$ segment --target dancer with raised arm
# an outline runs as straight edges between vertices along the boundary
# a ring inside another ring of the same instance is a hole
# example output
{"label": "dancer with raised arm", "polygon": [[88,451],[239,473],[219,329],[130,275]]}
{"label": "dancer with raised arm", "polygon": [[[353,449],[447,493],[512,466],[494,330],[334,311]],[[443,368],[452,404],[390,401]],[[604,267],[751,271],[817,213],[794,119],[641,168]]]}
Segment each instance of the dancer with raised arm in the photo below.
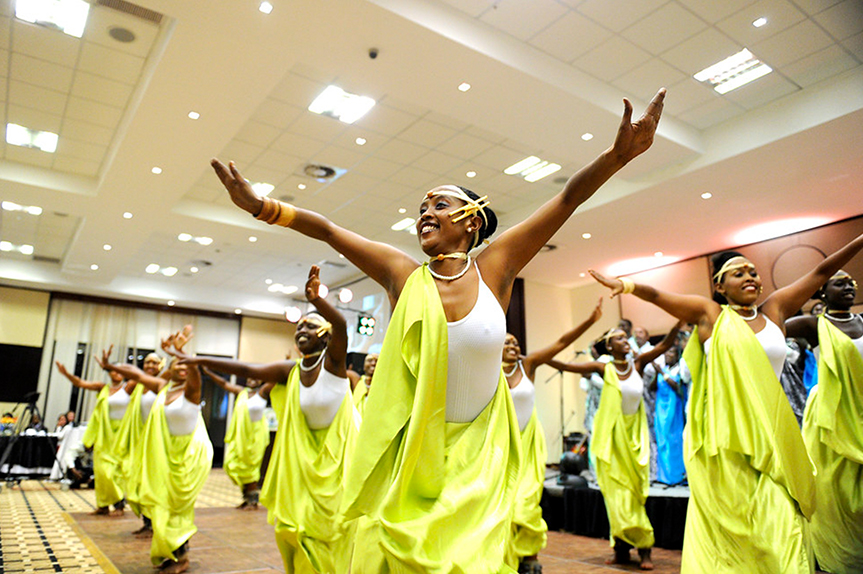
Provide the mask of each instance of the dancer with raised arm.
{"label": "dancer with raised arm", "polygon": [[606,278],[592,270],[595,279],[612,290],[612,296],[630,293],[697,327],[683,354],[693,377],[683,452],[691,491],[681,566],[683,572],[811,573],[813,568],[809,520],[815,508],[815,474],[795,418],[778,380],[786,354],[784,325],[829,278],[863,248],[863,234],[790,285],[772,293],[759,307],[757,303],[763,284],[754,264],[737,252],[725,252],[712,257],[715,301],[702,296],[674,294],[625,279]]}
{"label": "dancer with raised arm", "polygon": [[548,362],[551,367],[588,376],[594,373],[603,375],[604,381],[599,408],[594,419],[592,448],[595,454],[597,479],[604,499],[610,526],[610,540],[615,555],[606,564],[626,564],[630,562],[630,549],[637,548],[641,570],[653,570],[651,551],[654,541],[654,532],[645,510],[649,487],[650,440],[643,398],[644,385],[643,376],[645,367],[674,345],[680,325],[679,321],[657,346],[642,354],[633,353],[626,333],[618,328],[610,330],[604,338],[606,350],[613,360],[607,363],[598,361],[578,363]]}
{"label": "dancer with raised arm", "polygon": [[[111,384],[94,381],[86,381],[68,371],[64,365],[57,360],[56,365],[59,372],[67,378],[75,387],[98,392],[98,398],[82,439],[83,446],[93,449],[93,469],[95,484],[96,509],[93,515],[104,515],[123,516],[125,506],[124,483],[120,466],[121,462],[115,446],[116,438],[134,386],[134,382],[128,381],[119,373],[110,373]],[[114,511],[110,510],[110,505],[114,505]]]}
{"label": "dancer with raised arm", "polygon": [[363,371],[363,375],[356,380],[352,390],[354,404],[361,416],[364,412],[365,402],[371,387],[372,380],[379,356],[377,353],[368,353],[364,360]]}
{"label": "dancer with raised arm", "polygon": [[[212,467],[213,448],[201,412],[201,383],[198,369],[174,362],[171,367],[170,382],[161,377],[151,375],[132,365],[110,364],[108,351],[104,353],[100,362],[103,368],[123,374],[157,394],[146,423],[142,441],[146,456],[142,459],[139,501],[143,514],[151,519],[153,532],[150,553],[151,563],[167,574],[178,574],[189,569],[189,540],[197,530],[194,521],[194,504]],[[190,326],[162,341],[162,349],[170,355],[178,352],[192,335]]]}
{"label": "dancer with raised arm", "polygon": [[184,362],[203,366],[223,372],[276,384],[269,395],[280,419],[260,499],[268,511],[268,519],[275,527],[276,540],[284,561],[286,572],[310,573],[348,572],[353,540],[351,527],[340,524],[337,517],[342,495],[347,453],[359,422],[351,397],[346,364],[348,338],[345,319],[337,309],[319,295],[319,267],[312,265],[304,294],[319,312],[306,314],[297,324],[295,342],[303,358],[299,361],[290,360],[260,365],[225,359],[186,357]]}
{"label": "dancer with raised arm", "polygon": [[524,574],[541,574],[542,569],[536,555],[546,546],[547,526],[543,519],[540,504],[544,486],[547,453],[545,437],[536,412],[534,379],[537,368],[546,363],[586,332],[601,316],[602,298],[588,319],[563,335],[550,346],[522,356],[519,342],[515,335],[507,334],[504,343],[502,361],[502,367],[512,398],[521,435],[523,458],[520,470],[509,540],[506,555],[506,564]]}
{"label": "dancer with raised arm", "polygon": [[826,312],[819,316],[794,317],[786,322],[786,337],[804,337],[817,354],[818,366],[818,383],[812,390],[807,402],[803,424],[803,439],[817,470],[816,483],[816,508],[811,521],[812,539],[815,555],[821,568],[829,572],[842,574],[863,572],[863,417],[863,317],[851,312],[857,293],[857,283],[847,272],[839,270],[818,290],[818,298],[826,304]]}
{"label": "dancer with raised arm", "polygon": [[222,389],[235,396],[234,406],[225,436],[225,450],[223,468],[230,479],[241,488],[243,501],[237,508],[255,511],[258,507],[260,491],[258,487],[262,461],[269,442],[269,429],[264,413],[271,390],[275,383],[263,383],[259,379],[247,378],[245,386],[234,384],[206,367],[201,369]]}
{"label": "dancer with raised arm", "polygon": [[632,106],[626,99],[623,118],[613,145],[569,180],[563,190],[524,221],[510,228],[473,259],[469,252],[494,233],[497,223],[486,198],[453,184],[436,187],[423,195],[416,226],[420,247],[431,260],[425,265],[390,245],[372,241],[340,227],[319,214],[255,194],[233,163],[226,166],[214,158],[212,165],[236,205],[261,220],[291,228],[310,237],[324,241],[384,288],[394,309],[376,368],[376,391],[369,393],[364,421],[346,485],[344,510],[347,518],[369,517],[359,529],[351,573],[378,572],[386,568],[397,571],[468,571],[476,574],[505,571],[504,556],[520,459],[520,436],[500,364],[505,328],[505,315],[516,276],[578,207],[618,170],[651,146],[666,92],[658,92],[639,121],[631,122]]}

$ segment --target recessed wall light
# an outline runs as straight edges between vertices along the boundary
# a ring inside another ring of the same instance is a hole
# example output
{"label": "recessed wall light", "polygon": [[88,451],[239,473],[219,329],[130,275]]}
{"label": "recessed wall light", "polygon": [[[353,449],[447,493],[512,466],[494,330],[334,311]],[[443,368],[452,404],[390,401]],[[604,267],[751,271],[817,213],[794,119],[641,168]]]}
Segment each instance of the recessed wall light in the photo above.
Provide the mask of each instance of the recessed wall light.
{"label": "recessed wall light", "polygon": [[760,17],[755,20],[751,23],[754,27],[759,28],[767,24],[767,19],[763,17]]}
{"label": "recessed wall light", "polygon": [[34,130],[9,122],[6,126],[6,142],[12,145],[40,150],[47,153],[54,153],[57,147],[59,136],[51,132]]}
{"label": "recessed wall light", "polygon": [[291,285],[284,285],[280,283],[273,283],[266,289],[270,292],[276,293],[277,292],[289,295],[298,291],[298,287]]}
{"label": "recessed wall light", "polygon": [[98,270],[99,268],[100,267],[96,264],[91,264],[90,267],[91,270],[94,271]]}
{"label": "recessed wall light", "polygon": [[581,139],[584,141],[589,141],[593,139],[594,135],[588,132],[587,132],[583,134],[582,133]]}
{"label": "recessed wall light", "polygon": [[109,244],[104,244],[103,246],[103,250],[108,251],[110,251],[112,248],[113,247]]}
{"label": "recessed wall light", "polygon": [[200,118],[200,114],[199,113],[194,111],[190,111],[188,114],[188,117],[193,120],[196,120]]}
{"label": "recessed wall light", "polygon": [[166,302],[168,306],[174,306],[176,301],[170,300]]}
{"label": "recessed wall light", "polygon": [[258,238],[255,236],[251,236],[247,239],[252,243],[257,242]]}
{"label": "recessed wall light", "polygon": [[471,89],[471,85],[469,83],[463,82],[465,83],[461,83],[458,87],[458,90],[462,92],[466,92]]}
{"label": "recessed wall light", "polygon": [[17,251],[25,255],[32,255],[34,251],[33,246],[28,244],[16,245],[8,241],[0,241],[0,251],[4,252],[8,252]]}
{"label": "recessed wall light", "polygon": [[708,192],[703,192],[700,197],[705,200],[708,199],[712,198],[712,193]]}
{"label": "recessed wall light", "polygon": [[469,178],[473,178],[478,174],[474,171],[469,171],[464,175]]}
{"label": "recessed wall light", "polygon": [[264,1],[260,3],[259,7],[259,11],[265,14],[269,14],[273,11],[273,6],[270,2]]}
{"label": "recessed wall light", "polygon": [[123,214],[123,218],[126,219],[131,219],[133,216],[134,215],[130,212],[124,212]]}
{"label": "recessed wall light", "polygon": [[589,239],[593,236],[589,233],[583,233],[582,236],[583,239]]}
{"label": "recessed wall light", "polygon": [[348,124],[352,124],[366,114],[375,104],[375,100],[369,97],[348,93],[338,86],[330,85],[309,105],[308,110],[315,113],[332,117]]}
{"label": "recessed wall light", "polygon": [[238,315],[241,314],[242,314],[242,309],[238,308],[236,308],[235,310],[234,308],[234,313]]}
{"label": "recessed wall light", "polygon": [[162,169],[160,167],[156,166],[151,169],[151,171],[153,174],[157,174],[157,175],[162,173]]}
{"label": "recessed wall light", "polygon": [[20,253],[27,255],[32,255],[34,252],[34,247],[31,245],[26,244],[22,244],[18,249]]}
{"label": "recessed wall light", "polygon": [[339,258],[344,259],[345,257],[344,255],[340,253],[339,256]]}
{"label": "recessed wall light", "polygon": [[359,137],[357,139],[356,137],[355,143],[360,146],[366,145],[367,141],[365,138]]}

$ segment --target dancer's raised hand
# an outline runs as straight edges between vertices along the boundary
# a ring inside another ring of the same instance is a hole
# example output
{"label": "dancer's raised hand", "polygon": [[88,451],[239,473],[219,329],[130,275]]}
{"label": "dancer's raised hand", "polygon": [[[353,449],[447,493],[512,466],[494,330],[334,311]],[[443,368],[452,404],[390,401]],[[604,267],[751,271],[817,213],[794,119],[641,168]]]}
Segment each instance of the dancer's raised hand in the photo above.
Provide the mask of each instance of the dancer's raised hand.
{"label": "dancer's raised hand", "polygon": [[647,107],[644,113],[636,122],[632,122],[633,107],[630,101],[624,97],[624,110],[620,125],[611,151],[625,164],[645,151],[651,146],[662,112],[666,92],[665,88],[661,88],[653,98]]}
{"label": "dancer's raised hand", "polygon": [[233,161],[226,166],[216,158],[212,158],[210,164],[226,189],[229,193],[232,200],[237,206],[255,216],[260,213],[263,205],[262,199],[255,193],[247,180],[241,175]]}
{"label": "dancer's raised hand", "polygon": [[623,289],[623,282],[616,278],[609,279],[592,269],[587,272],[598,282],[611,290],[610,298],[613,298],[622,293]]}

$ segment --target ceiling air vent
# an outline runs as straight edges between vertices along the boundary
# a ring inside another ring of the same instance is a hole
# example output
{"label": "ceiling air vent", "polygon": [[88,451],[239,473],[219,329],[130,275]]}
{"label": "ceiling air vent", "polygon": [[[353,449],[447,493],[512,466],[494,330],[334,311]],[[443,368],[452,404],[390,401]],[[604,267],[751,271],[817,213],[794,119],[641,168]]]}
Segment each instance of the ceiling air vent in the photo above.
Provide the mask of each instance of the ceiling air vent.
{"label": "ceiling air vent", "polygon": [[37,255],[33,255],[32,260],[36,262],[48,263],[53,264],[60,264],[60,260],[59,258],[44,256]]}
{"label": "ceiling air vent", "polygon": [[319,164],[307,164],[301,168],[301,175],[313,178],[320,183],[329,183],[341,177],[346,171],[345,169]]}
{"label": "ceiling air vent", "polygon": [[156,24],[160,24],[164,16],[160,13],[137,5],[124,0],[97,0],[97,5],[113,9]]}

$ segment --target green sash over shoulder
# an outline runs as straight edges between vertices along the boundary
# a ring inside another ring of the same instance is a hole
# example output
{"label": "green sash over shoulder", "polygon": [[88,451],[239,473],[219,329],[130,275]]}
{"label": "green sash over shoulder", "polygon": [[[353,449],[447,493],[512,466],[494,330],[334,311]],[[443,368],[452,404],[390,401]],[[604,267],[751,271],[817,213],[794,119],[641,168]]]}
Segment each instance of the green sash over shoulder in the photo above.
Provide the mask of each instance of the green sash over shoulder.
{"label": "green sash over shoulder", "polygon": [[236,485],[242,485],[259,482],[261,465],[266,448],[269,443],[269,432],[265,416],[255,422],[251,421],[248,407],[249,389],[244,388],[237,394],[231,419],[225,437],[225,451],[223,467],[226,473]]}
{"label": "green sash over shoulder", "polygon": [[175,551],[197,531],[194,521],[194,505],[198,495],[204,484],[212,466],[213,449],[203,418],[199,412],[195,431],[186,435],[171,435],[165,414],[165,400],[169,385],[166,385],[158,395],[153,405],[145,427],[143,443],[147,456],[143,458],[140,491],[140,503],[143,513],[152,520],[153,534],[150,554],[152,563],[157,566],[167,559],[176,560]]}
{"label": "green sash over shoulder", "polygon": [[297,363],[291,371],[286,385],[277,385],[271,393],[271,397],[279,389],[274,405],[278,402],[279,425],[260,498],[263,505],[268,508],[268,521],[275,526],[276,540],[284,561],[286,572],[305,573],[339,573],[348,571],[352,539],[350,527],[346,528],[340,522],[338,513],[342,499],[343,483],[349,446],[358,426],[358,418],[350,396],[347,392],[329,428],[314,430],[310,429],[300,407],[300,370]]}
{"label": "green sash over shoulder", "polygon": [[[100,509],[116,503],[123,499],[122,473],[115,450],[115,440],[121,421],[110,419],[108,400],[110,393],[109,385],[105,385],[99,392],[95,406],[82,439],[83,446],[93,449],[93,455],[96,504]],[[116,392],[126,392],[122,389]]]}
{"label": "green sash over shoulder", "polygon": [[637,412],[631,415],[624,415],[622,408],[622,397],[619,378],[613,363],[605,366],[604,383],[599,406],[594,419],[593,435],[593,447],[597,464],[597,479],[604,499],[610,526],[610,543],[614,547],[614,539],[618,538],[638,548],[651,548],[654,542],[654,532],[645,510],[649,487],[650,442],[644,403],[640,401]]}
{"label": "green sash over shoulder", "polygon": [[815,470],[807,454],[794,414],[763,348],[752,330],[737,313],[724,305],[711,333],[709,361],[695,329],[683,356],[692,374],[692,382],[687,426],[684,435],[684,457],[691,491],[681,567],[683,572],[809,573],[814,570],[808,519],[815,508]]}
{"label": "green sash over shoulder", "polygon": [[546,545],[548,527],[543,518],[540,504],[544,487],[547,452],[544,432],[534,409],[526,428],[521,432],[523,461],[521,466],[519,483],[514,503],[514,509],[506,561],[511,568],[517,568],[521,559],[538,554]]}
{"label": "green sash over shoulder", "polygon": [[354,404],[361,416],[364,411],[365,402],[370,389],[369,385],[367,385],[368,376],[362,375],[356,385],[352,394]]}
{"label": "green sash over shoulder", "polygon": [[504,563],[521,458],[521,440],[514,408],[502,371],[494,398],[472,423],[446,423],[447,343],[447,322],[436,286],[425,264],[409,276],[389,324],[375,372],[376,393],[368,393],[364,417],[345,489],[345,514],[348,519],[367,516],[360,524],[351,573],[384,572],[466,573],[482,574],[512,571]]}
{"label": "green sash over shoulder", "polygon": [[139,491],[141,480],[143,449],[142,444],[143,434],[145,423],[142,419],[140,406],[142,394],[147,391],[141,383],[135,385],[116,437],[116,454],[118,459],[126,493],[126,499],[134,513],[140,516]]}
{"label": "green sash over shoulder", "polygon": [[812,535],[815,554],[821,567],[829,572],[844,573],[863,573],[863,358],[852,340],[822,316],[818,320],[818,336],[820,351],[818,366],[818,384],[812,389],[804,415],[803,438],[817,469],[816,486],[817,507],[812,519]]}

